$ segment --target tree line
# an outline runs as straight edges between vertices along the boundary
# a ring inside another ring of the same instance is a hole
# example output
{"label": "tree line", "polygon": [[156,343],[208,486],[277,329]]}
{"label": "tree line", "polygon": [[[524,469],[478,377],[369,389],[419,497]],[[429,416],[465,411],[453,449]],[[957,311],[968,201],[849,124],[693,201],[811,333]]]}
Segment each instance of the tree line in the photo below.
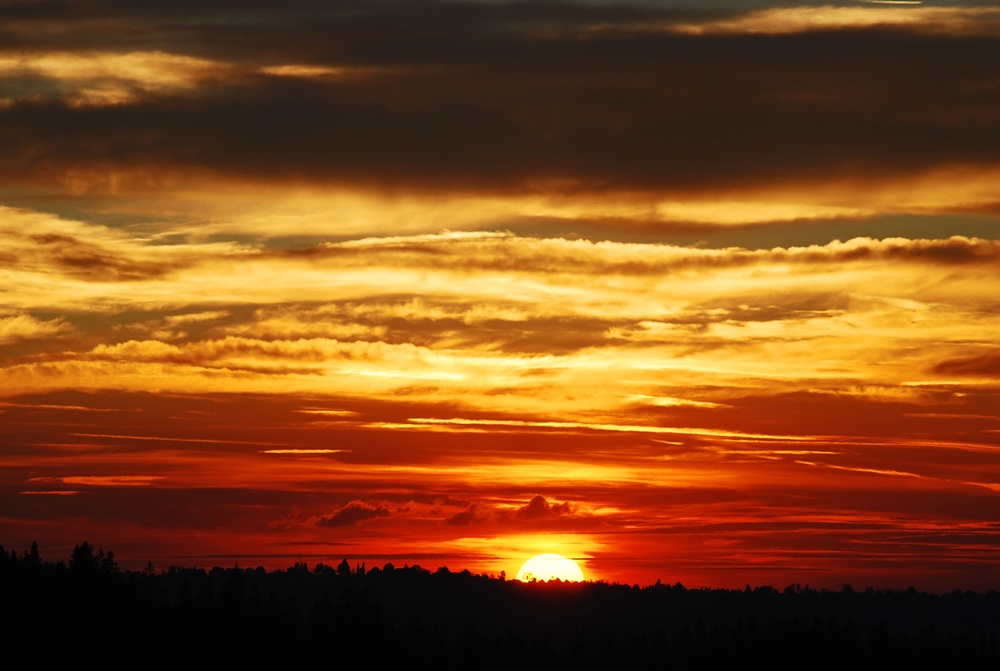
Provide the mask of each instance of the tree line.
{"label": "tree line", "polygon": [[689,589],[680,584],[640,586],[614,583],[522,583],[492,576],[389,564],[369,569],[344,559],[336,565],[297,563],[285,570],[230,567],[121,570],[113,553],[85,542],[75,547],[68,561],[44,562],[36,544],[20,553],[0,549],[0,658],[7,668],[195,669],[244,664],[307,664],[345,665],[356,658],[374,666],[428,664],[444,669],[609,669],[705,669],[763,663],[772,668],[839,668],[913,664],[996,669],[1000,664],[1000,593],[928,594],[916,591],[817,590],[792,584],[785,588]]}

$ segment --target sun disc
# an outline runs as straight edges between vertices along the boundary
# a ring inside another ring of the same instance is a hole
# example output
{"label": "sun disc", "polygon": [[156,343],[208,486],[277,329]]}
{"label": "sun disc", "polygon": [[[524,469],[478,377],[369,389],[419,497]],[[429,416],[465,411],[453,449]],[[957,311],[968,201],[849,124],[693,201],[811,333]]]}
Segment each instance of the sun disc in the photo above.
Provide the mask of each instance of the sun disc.
{"label": "sun disc", "polygon": [[533,557],[524,562],[517,574],[517,580],[524,582],[529,582],[533,580],[542,581],[557,580],[572,582],[579,582],[584,580],[583,572],[575,561],[559,554],[545,553]]}

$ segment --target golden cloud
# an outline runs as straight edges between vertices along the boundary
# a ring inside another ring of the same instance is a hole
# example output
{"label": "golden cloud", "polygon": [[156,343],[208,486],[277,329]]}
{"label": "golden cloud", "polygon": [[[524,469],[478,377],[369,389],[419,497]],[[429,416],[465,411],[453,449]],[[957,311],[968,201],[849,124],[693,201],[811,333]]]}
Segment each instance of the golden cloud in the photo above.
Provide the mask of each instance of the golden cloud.
{"label": "golden cloud", "polygon": [[[197,86],[207,78],[224,76],[232,69],[223,64],[186,55],[157,51],[121,53],[96,51],[87,53],[73,52],[50,52],[9,55],[0,54],[0,78],[18,76],[35,76],[58,83],[61,98],[77,105],[114,105],[136,101],[146,94],[176,91]],[[0,103],[10,104],[13,100],[0,98]]]}
{"label": "golden cloud", "polygon": [[870,0],[867,6],[831,6],[813,7],[805,6],[755,10],[730,18],[693,23],[665,25],[666,30],[694,34],[791,34],[813,31],[867,28],[904,28],[911,31],[959,35],[996,35],[1000,30],[1000,11],[991,7],[939,7],[921,6],[922,2],[879,2]]}

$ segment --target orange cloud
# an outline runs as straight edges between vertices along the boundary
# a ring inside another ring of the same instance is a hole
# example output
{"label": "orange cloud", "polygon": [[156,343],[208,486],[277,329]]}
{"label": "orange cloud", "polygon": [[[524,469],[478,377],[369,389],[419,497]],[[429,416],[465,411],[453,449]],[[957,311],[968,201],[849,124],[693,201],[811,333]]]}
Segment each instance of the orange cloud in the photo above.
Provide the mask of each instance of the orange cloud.
{"label": "orange cloud", "polygon": [[70,326],[61,319],[42,320],[26,314],[15,314],[6,316],[0,315],[0,344],[12,343],[61,334],[71,330]]}
{"label": "orange cloud", "polygon": [[[13,55],[0,54],[0,78],[16,76],[25,77],[36,77],[58,84],[59,96],[75,105],[115,105],[137,101],[147,94],[169,92],[193,88],[209,77],[224,77],[229,69],[223,64],[185,55],[165,53],[160,51],[121,53],[96,51],[87,53],[62,52],[24,53]],[[0,105],[16,102],[16,98],[0,98]],[[33,95],[29,93],[23,97],[30,99]]]}
{"label": "orange cloud", "polygon": [[937,34],[972,35],[995,35],[1000,28],[1000,12],[991,7],[940,7],[920,6],[922,2],[886,2],[881,8],[875,0],[871,0],[873,4],[852,7],[840,6],[772,8],[752,11],[730,18],[694,23],[668,25],[665,29],[695,34],[795,34],[811,31],[841,30],[863,28],[903,28],[911,31]]}

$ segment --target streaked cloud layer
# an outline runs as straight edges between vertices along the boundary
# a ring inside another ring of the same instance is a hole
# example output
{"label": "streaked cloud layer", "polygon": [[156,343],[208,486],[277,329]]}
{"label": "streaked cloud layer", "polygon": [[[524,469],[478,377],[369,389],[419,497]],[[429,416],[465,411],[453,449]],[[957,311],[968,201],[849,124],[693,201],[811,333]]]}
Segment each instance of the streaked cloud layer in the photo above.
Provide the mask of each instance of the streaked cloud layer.
{"label": "streaked cloud layer", "polygon": [[707,9],[661,4],[438,3],[307,3],[137,7],[130,3],[4,3],[0,71],[0,337],[0,526],[7,543],[72,547],[81,532],[123,554],[183,563],[234,555],[244,562],[349,556],[512,573],[525,555],[548,551],[580,557],[593,578],[740,586],[748,582],[995,588],[1000,482],[1000,224],[996,186],[1000,170],[1000,79],[993,64],[1000,34],[995,8],[863,5]]}

